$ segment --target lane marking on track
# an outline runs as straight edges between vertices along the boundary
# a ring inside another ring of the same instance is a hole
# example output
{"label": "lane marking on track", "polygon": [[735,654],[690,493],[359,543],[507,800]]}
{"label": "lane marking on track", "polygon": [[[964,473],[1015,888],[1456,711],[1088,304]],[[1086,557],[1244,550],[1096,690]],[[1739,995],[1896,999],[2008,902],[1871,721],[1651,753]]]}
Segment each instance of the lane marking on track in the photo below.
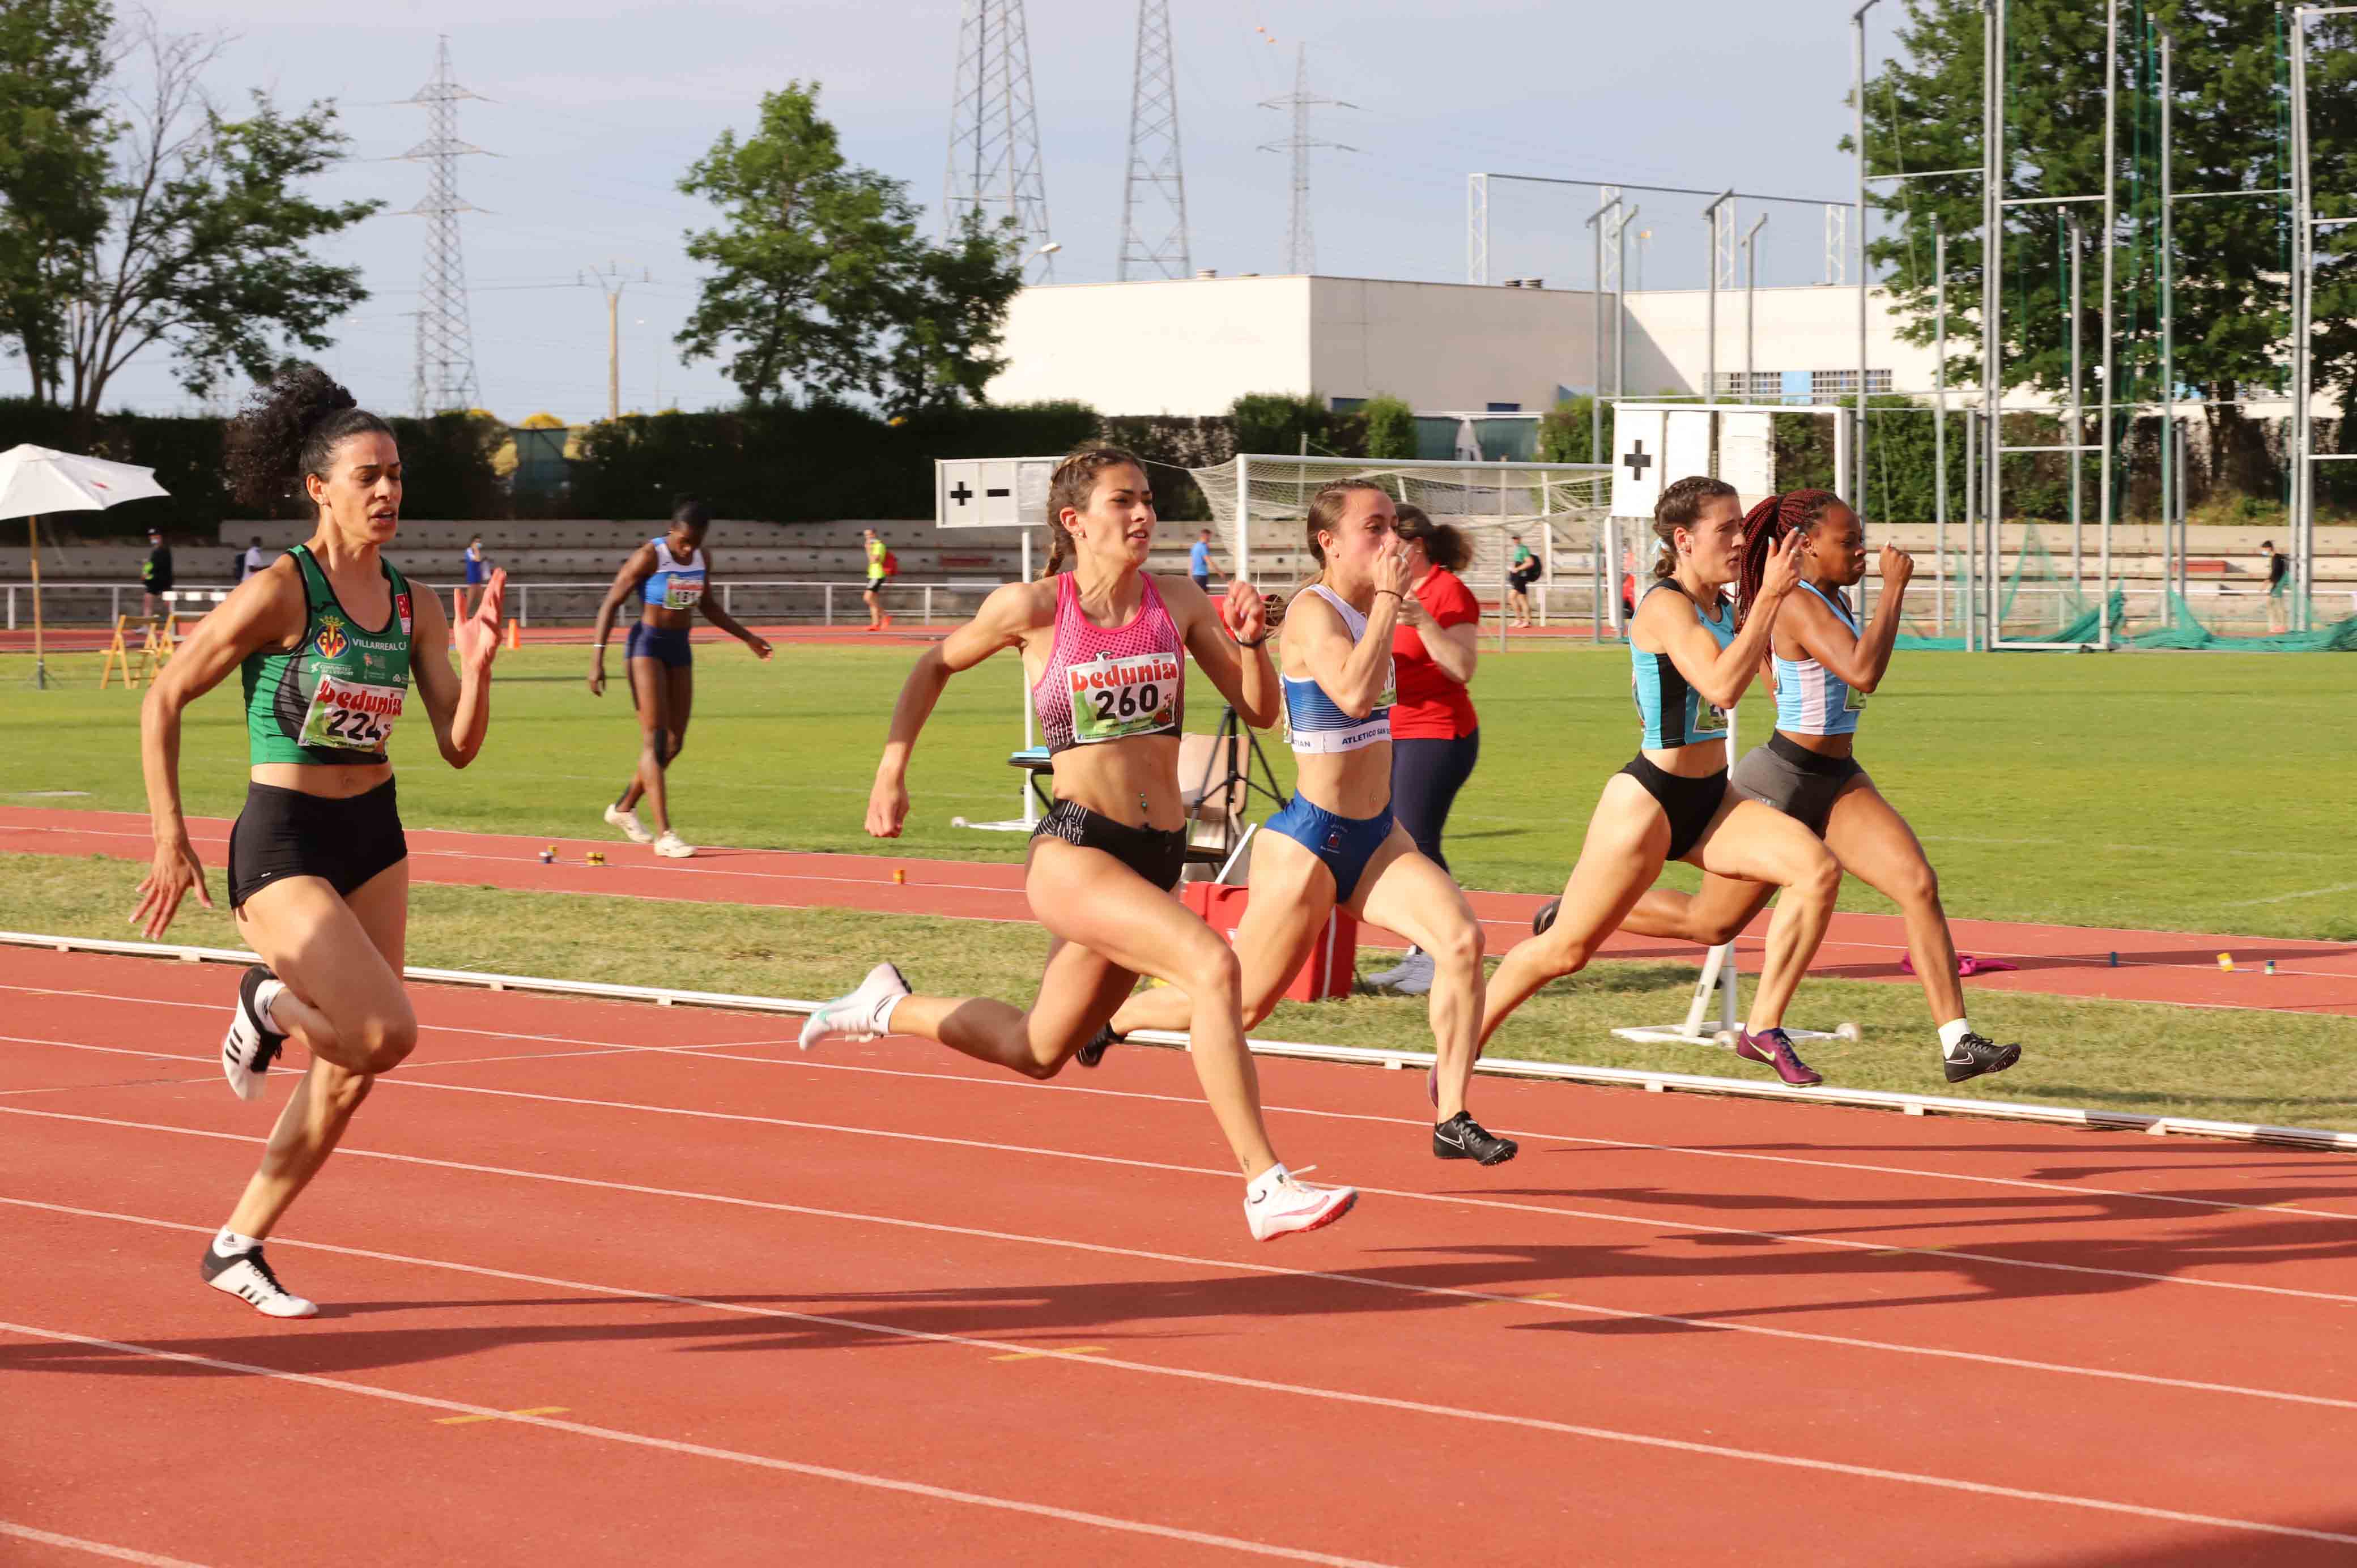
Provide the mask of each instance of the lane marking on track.
{"label": "lane marking on track", "polygon": [[199,1568],[202,1566],[183,1560],[53,1532],[0,1520],[0,1536],[8,1536],[58,1548],[81,1552],[114,1560],[146,1565],[150,1568]]}
{"label": "lane marking on track", "polygon": [[1054,1358],[1077,1358],[1105,1353],[1107,1348],[1100,1346],[1079,1346],[1048,1349],[1025,1350],[992,1356],[991,1359],[996,1362],[1026,1361]]}
{"label": "lane marking on track", "polygon": [[2246,908],[2284,903],[2357,889],[2357,883],[2345,883],[2323,887],[2266,897],[2228,903],[2222,908]]}
{"label": "lane marking on track", "polygon": [[[766,1211],[1176,1265],[1212,1272],[1236,1272],[1340,1284],[1448,1301],[1535,1305],[1583,1316],[1753,1336],[1765,1339],[1914,1356],[2010,1369],[2262,1400],[2320,1408],[2357,1411],[2357,1401],[2142,1373],[1711,1318],[1646,1312],[1570,1300],[1555,1292],[1528,1296],[1458,1287],[1423,1285],[1378,1276],[1224,1260],[714,1195],[637,1187],[596,1179],[468,1165],[414,1156],[373,1155],[404,1163],[699,1201]],[[324,1243],[274,1240],[274,1245],[438,1268],[503,1280],[701,1306],[722,1312],[844,1326],[892,1337],[981,1344],[987,1342],[856,1320],[553,1279],[490,1268]],[[215,1228],[0,1195],[1,1205],[210,1236]],[[1109,1359],[1101,1364],[1162,1375],[1192,1376],[1183,1369]],[[251,1143],[262,1141],[209,1133],[196,1135]],[[345,1150],[367,1157],[371,1151]]]}
{"label": "lane marking on track", "polygon": [[[2116,1199],[2225,1212],[2269,1212],[2357,1223],[2357,1213],[2306,1207],[2294,1200],[2257,1203],[1804,1156],[1595,1137],[1499,1123],[1498,1130],[1514,1136],[1620,1150],[1667,1153],[1702,1158],[1730,1159],[2057,1193],[2089,1199]],[[766,1057],[723,1056],[716,1053],[753,1046],[785,1046],[790,1038],[683,1046],[651,1046],[423,1024],[424,1033],[447,1032],[578,1045],[596,1048],[567,1052],[531,1053],[446,1060],[413,1060],[403,1067],[401,1078],[382,1080],[436,1088],[414,1075],[444,1067],[613,1055],[675,1055],[783,1069],[914,1079],[993,1090],[1038,1091],[1039,1084],[1013,1077],[988,1077],[815,1060],[805,1055]],[[1264,1112],[1320,1119],[1422,1128],[1428,1123],[1420,1119],[1268,1103]],[[1200,1097],[1061,1083],[1054,1091],[1194,1107],[1203,1104]],[[39,1037],[0,1035],[0,1041],[151,1057],[166,1060],[207,1061],[210,1057],[110,1047]],[[0,984],[0,991],[16,990],[145,1004],[144,1001],[95,993],[55,992]],[[2356,1176],[2341,1159],[2328,1165],[2319,1160],[2298,1168]],[[2058,1146],[2055,1157],[2077,1157],[2082,1151]],[[195,1006],[200,1004],[157,1002],[152,1005]]]}
{"label": "lane marking on track", "polygon": [[[501,1412],[460,1402],[335,1379],[9,1322],[0,1322],[0,1331],[177,1364],[242,1374],[489,1420],[517,1423],[608,1442],[742,1465],[943,1501],[1023,1514],[1125,1533],[1164,1539],[1277,1559],[1332,1565],[1336,1568],[1389,1568],[1371,1561],[1243,1540],[1238,1538],[974,1492],[528,1413]],[[2276,1533],[2312,1534],[2280,1526],[2207,1520],[2197,1515],[2169,1517]],[[2323,1538],[2357,1542],[2357,1536]]]}
{"label": "lane marking on track", "polygon": [[[1622,1214],[1446,1192],[1426,1192],[1360,1185],[1361,1193],[1414,1201],[1539,1214],[1679,1232],[1686,1236],[1797,1244],[1878,1255],[1935,1257],[2019,1268],[2243,1292],[2357,1305],[2357,1294],[2096,1266],[1976,1251],[1951,1245],[1889,1247],[1845,1238],[1721,1226],[1649,1216]],[[984,1140],[759,1115],[673,1107],[388,1077],[377,1081],[415,1089],[704,1120],[769,1125],[797,1131],[915,1143],[1235,1180],[1233,1171]]]}
{"label": "lane marking on track", "polygon": [[535,1416],[568,1413],[568,1407],[549,1406],[545,1407],[532,1407],[494,1413],[461,1415],[434,1418],[435,1423],[446,1425],[461,1425],[500,1421],[521,1416]]}
{"label": "lane marking on track", "polygon": [[[188,1365],[241,1373],[491,1419],[539,1425],[573,1434],[925,1496],[1294,1560],[1367,1568],[1361,1561],[942,1487],[529,1414],[502,1412],[457,1402],[334,1379],[2,1321],[0,1331]],[[2253,1533],[2357,1545],[2356,1535],[1917,1473],[1701,1442],[1340,1391],[1297,1389],[1220,1374],[1192,1373],[1207,1380],[1305,1391],[1348,1403],[1543,1431],[1591,1440],[1706,1457]]]}
{"label": "lane marking on track", "polygon": [[[1361,1192],[1414,1201],[1532,1213],[1674,1231],[1697,1239],[1720,1238],[1788,1243],[1858,1252],[1871,1257],[1930,1257],[2018,1268],[2357,1305],[2357,1295],[2180,1274],[2166,1274],[1977,1251],[1949,1244],[1894,1247],[1845,1238],[1719,1226],[1652,1216],[1629,1215],[1452,1193],[1386,1188],[1361,1185]],[[1232,1171],[1060,1149],[784,1118],[437,1082],[417,1077],[387,1075],[376,1080],[382,1085],[714,1121],[776,1126],[791,1130],[916,1143],[1234,1180]],[[5,1113],[99,1121],[23,1108],[0,1106]],[[47,1042],[72,1047],[135,1055],[126,1047],[77,1047],[69,1042]]]}

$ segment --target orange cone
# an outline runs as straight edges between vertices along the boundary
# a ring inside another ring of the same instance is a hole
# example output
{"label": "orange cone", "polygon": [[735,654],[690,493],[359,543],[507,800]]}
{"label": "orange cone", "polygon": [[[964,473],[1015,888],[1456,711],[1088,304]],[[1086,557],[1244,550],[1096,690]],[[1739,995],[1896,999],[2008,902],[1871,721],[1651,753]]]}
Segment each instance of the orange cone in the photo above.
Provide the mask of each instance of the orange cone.
{"label": "orange cone", "polygon": [[511,618],[507,622],[506,638],[506,647],[511,650],[520,650],[520,622]]}

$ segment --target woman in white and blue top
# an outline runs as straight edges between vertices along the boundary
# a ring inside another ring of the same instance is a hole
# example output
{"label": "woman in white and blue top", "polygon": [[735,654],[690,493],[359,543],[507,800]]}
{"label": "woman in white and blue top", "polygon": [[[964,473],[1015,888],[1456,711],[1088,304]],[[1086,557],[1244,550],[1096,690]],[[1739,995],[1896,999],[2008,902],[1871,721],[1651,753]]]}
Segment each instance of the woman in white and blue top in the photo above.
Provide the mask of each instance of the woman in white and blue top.
{"label": "woman in white and blue top", "polygon": [[[1900,905],[1906,920],[1910,953],[1938,1028],[1944,1078],[1954,1083],[2011,1067],[2020,1058],[2018,1045],[1998,1045],[1973,1030],[1966,1017],[1955,954],[1933,872],[1917,838],[1854,757],[1855,737],[1869,698],[1888,673],[1913,557],[1886,543],[1879,564],[1881,592],[1872,620],[1862,626],[1847,595],[1864,579],[1867,558],[1859,516],[1830,491],[1803,490],[1775,497],[1754,510],[1740,581],[1748,590],[1758,582],[1760,562],[1785,538],[1803,543],[1801,585],[1784,604],[1770,641],[1778,718],[1774,735],[1739,760],[1729,779],[1735,792],[1784,812],[1824,840],[1845,869]],[[1662,888],[1649,894],[1623,924],[1630,932],[1718,945],[1747,927],[1773,890],[1728,878],[1708,876],[1694,897]]]}
{"label": "woman in white and blue top", "polygon": [[[1295,596],[1282,623],[1279,667],[1290,744],[1297,757],[1297,793],[1253,841],[1249,901],[1234,939],[1243,967],[1243,1020],[1247,1030],[1265,1018],[1311,956],[1336,906],[1408,938],[1435,962],[1428,1013],[1436,1041],[1434,1155],[1491,1165],[1513,1157],[1517,1144],[1483,1129],[1465,1109],[1482,996],[1482,938],[1468,900],[1447,872],[1421,853],[1392,811],[1393,632],[1410,577],[1391,495],[1369,480],[1345,480],[1318,490],[1308,510],[1308,545],[1321,564],[1321,575]],[[1176,987],[1147,991],[1128,1001],[1080,1060],[1092,1064],[1109,1042],[1136,1029],[1187,1030],[1193,1005]]]}
{"label": "woman in white and blue top", "polygon": [[[693,705],[694,685],[690,630],[698,615],[741,641],[762,660],[771,657],[771,645],[734,620],[710,591],[714,578],[705,543],[712,518],[707,505],[694,498],[680,498],[666,532],[640,546],[622,564],[596,615],[589,689],[594,696],[603,694],[605,650],[620,607],[634,592],[642,599],[641,618],[630,628],[625,647],[630,690],[641,732],[641,748],[636,768],[621,796],[604,809],[604,820],[635,843],[651,844],[656,855],[688,858],[695,852],[671,828],[666,770],[682,748]],[[652,832],[640,823],[636,809],[643,798],[655,820]]]}
{"label": "woman in white and blue top", "polygon": [[1743,561],[1747,521],[1736,489],[1717,478],[1696,476],[1665,486],[1655,510],[1654,532],[1662,551],[1630,628],[1633,693],[1641,728],[1637,757],[1607,781],[1563,897],[1534,923],[1534,936],[1512,948],[1490,980],[1482,1036],[1485,1041],[1511,1011],[1549,981],[1579,971],[1635,907],[1668,861],[1681,858],[1706,873],[1770,895],[1781,889],[1757,989],[1735,1050],[1798,1086],[1823,1080],[1797,1057],[1781,1025],[1783,1012],[1825,932],[1839,886],[1840,867],[1826,849],[1797,823],[1728,789],[1726,715],[1751,684],[1798,581],[1799,540],[1789,540],[1765,556],[1758,599],[1745,618],[1724,599]]}

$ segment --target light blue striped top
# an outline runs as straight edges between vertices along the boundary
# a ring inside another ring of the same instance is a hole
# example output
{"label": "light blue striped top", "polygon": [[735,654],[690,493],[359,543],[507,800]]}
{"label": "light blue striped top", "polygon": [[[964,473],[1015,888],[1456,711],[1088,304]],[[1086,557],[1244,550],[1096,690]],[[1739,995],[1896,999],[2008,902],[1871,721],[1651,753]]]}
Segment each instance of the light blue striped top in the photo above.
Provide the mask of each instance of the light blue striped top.
{"label": "light blue striped top", "polygon": [[[1297,754],[1329,754],[1349,752],[1390,740],[1390,712],[1396,696],[1394,671],[1387,661],[1384,685],[1375,705],[1364,718],[1353,718],[1341,709],[1314,679],[1281,676],[1290,747]],[[1340,613],[1354,643],[1364,636],[1367,618],[1322,585],[1313,584],[1305,591],[1323,597]]]}
{"label": "light blue striped top", "polygon": [[[1777,728],[1795,735],[1827,736],[1854,734],[1858,726],[1867,698],[1813,658],[1792,661],[1776,655],[1771,661],[1776,684]],[[1856,636],[1860,626],[1841,596],[1830,596],[1805,581],[1800,585],[1818,596]]]}

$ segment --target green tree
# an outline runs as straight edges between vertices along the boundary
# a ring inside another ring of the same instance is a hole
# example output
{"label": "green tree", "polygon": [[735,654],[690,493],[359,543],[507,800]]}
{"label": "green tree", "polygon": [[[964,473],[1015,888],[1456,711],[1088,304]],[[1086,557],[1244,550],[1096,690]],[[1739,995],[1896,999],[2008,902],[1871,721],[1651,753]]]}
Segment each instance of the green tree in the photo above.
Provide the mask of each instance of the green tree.
{"label": "green tree", "polygon": [[1587,394],[1579,394],[1559,401],[1541,420],[1539,434],[1539,460],[1545,462],[1580,463],[1610,461],[1614,445],[1614,409],[1609,403],[1603,411],[1601,456],[1592,450],[1592,414],[1594,399]]}
{"label": "green tree", "polygon": [[1365,422],[1365,451],[1369,458],[1414,458],[1417,452],[1417,433],[1414,412],[1408,403],[1389,394],[1378,394],[1369,399],[1359,411]]}
{"label": "green tree", "polygon": [[819,398],[865,393],[895,413],[983,400],[985,384],[1000,371],[1005,314],[1021,281],[1011,230],[990,231],[975,220],[949,243],[934,244],[918,235],[919,212],[903,182],[850,164],[841,153],[836,129],[818,113],[818,85],[796,82],[762,96],[758,129],[743,139],[726,130],[678,186],[722,209],[725,223],[687,235],[688,255],[716,270],[701,283],[697,306],[676,339],[689,360],[726,357],[726,371],[750,403],[798,389]]}
{"label": "green tree", "polygon": [[[2158,30],[2173,35],[2172,175],[2179,193],[2278,189],[2290,185],[2281,17],[2276,7],[2219,0],[2123,0],[2116,131],[2119,266],[2114,349],[2122,398],[2159,399]],[[2176,204],[2175,379],[2204,398],[2228,484],[2259,484],[2269,468],[2260,432],[2235,406],[2239,398],[2280,387],[2287,322],[2288,215],[2283,199],[2254,195]],[[2008,198],[2094,195],[2104,189],[2105,7],[2076,0],[2009,0],[2006,79]],[[1867,85],[1867,146],[1871,172],[1975,168],[1983,162],[1984,13],[1977,0],[1908,0],[1893,58]],[[1985,263],[1981,182],[1976,172],[1877,184],[1869,199],[1893,223],[1868,251],[1890,284],[1910,342],[1933,340],[1934,226],[1948,234],[1951,377],[1970,381],[1980,373],[1976,317]],[[2005,222],[2002,324],[2007,381],[2057,392],[2069,385],[2068,224],[2074,214],[2085,236],[2080,331],[2088,368],[2101,355],[2101,207],[2077,204],[2010,208]],[[2309,83],[2313,133],[2320,153],[2357,141],[2357,28],[2345,17],[2314,23]],[[2347,384],[2357,365],[2357,285],[2328,265],[2317,298],[2319,386]],[[2319,251],[2357,255],[2357,234],[2325,230]],[[2329,178],[2334,159],[2319,156],[2319,188],[2342,189]],[[2098,396],[2091,368],[2083,395]]]}
{"label": "green tree", "polygon": [[[160,345],[175,354],[183,388],[202,396],[233,372],[263,380],[293,347],[327,349],[331,322],[366,296],[358,270],[314,260],[315,244],[378,209],[374,200],[326,205],[305,199],[296,188],[341,156],[347,144],[331,104],[320,101],[290,116],[256,91],[245,118],[231,120],[207,99],[201,79],[224,45],[221,36],[162,34],[143,16],[96,68],[111,74],[116,60],[138,60],[139,81],[114,92],[123,118],[60,113],[48,158],[54,166],[103,170],[97,186],[104,214],[98,227],[51,225],[38,231],[40,252],[30,270],[47,291],[15,313],[20,348],[36,366],[36,395],[70,407],[79,428],[88,429],[113,378],[141,353]],[[102,11],[75,7],[80,26],[95,25]],[[53,323],[62,329],[53,348],[46,335]]]}
{"label": "green tree", "polygon": [[106,225],[107,147],[113,131],[101,96],[109,67],[106,44],[113,17],[104,0],[15,0],[0,9],[0,344],[26,361],[37,400],[55,402],[65,352],[67,300],[79,291],[80,273]]}

